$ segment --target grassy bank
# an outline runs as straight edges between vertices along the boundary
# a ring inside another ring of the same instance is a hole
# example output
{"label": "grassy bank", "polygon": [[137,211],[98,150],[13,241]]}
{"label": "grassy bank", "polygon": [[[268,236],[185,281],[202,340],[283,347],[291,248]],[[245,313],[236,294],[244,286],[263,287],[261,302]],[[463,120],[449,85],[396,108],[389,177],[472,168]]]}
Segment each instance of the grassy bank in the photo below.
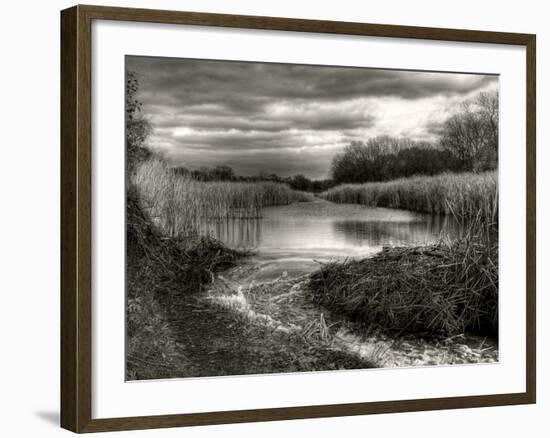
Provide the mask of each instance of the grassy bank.
{"label": "grassy bank", "polygon": [[170,313],[193,301],[192,296],[214,280],[215,273],[233,266],[243,253],[229,249],[220,242],[210,238],[199,236],[197,232],[200,221],[204,218],[259,217],[262,207],[292,203],[312,199],[310,194],[294,191],[284,184],[266,182],[258,183],[200,182],[186,176],[178,175],[162,161],[152,158],[137,165],[128,183],[127,198],[127,379],[139,379],[162,378],[197,374],[191,370],[194,364],[185,357],[185,347],[177,343],[178,336],[170,323]]}
{"label": "grassy bank", "polygon": [[261,207],[287,204],[313,199],[311,194],[292,190],[285,184],[269,182],[246,183],[238,182],[203,182],[197,181],[188,176],[178,175],[161,160],[151,159],[139,165],[132,179],[133,184],[137,187],[142,204],[148,214],[163,233],[168,236],[181,236],[197,230],[199,224],[202,219],[249,218],[261,217]]}
{"label": "grassy bank", "polygon": [[129,380],[139,379],[164,378],[189,374],[190,363],[185,356],[185,352],[176,342],[177,337],[169,323],[169,313],[179,301],[188,299],[191,294],[201,291],[204,285],[212,281],[214,273],[234,265],[241,254],[224,247],[219,242],[206,238],[166,238],[154,224],[141,207],[141,202],[134,186],[130,186],[127,195],[127,360],[126,375]]}
{"label": "grassy bank", "polygon": [[322,193],[321,197],[334,203],[347,203],[403,209],[434,214],[452,214],[459,218],[477,218],[486,224],[494,224],[498,222],[498,172],[479,173],[443,174],[435,176],[422,176],[398,179],[386,182],[342,185]]}
{"label": "grassy bank", "polygon": [[498,331],[498,187],[498,172],[445,174],[430,177],[424,176],[399,179],[393,181],[339,186],[321,194],[323,198],[336,203],[350,203],[403,209],[434,214],[450,214],[467,225],[460,239],[423,247],[386,248],[380,253],[370,258],[326,265],[311,277],[310,286],[314,300],[318,303],[366,326],[386,331],[449,336],[467,332],[498,337]]}
{"label": "grassy bank", "polygon": [[313,298],[317,303],[368,327],[387,331],[450,336],[467,332],[498,337],[498,247],[473,236],[467,236],[460,240],[423,247],[406,247],[386,248],[380,253],[371,258],[328,264],[311,276],[309,285]]}

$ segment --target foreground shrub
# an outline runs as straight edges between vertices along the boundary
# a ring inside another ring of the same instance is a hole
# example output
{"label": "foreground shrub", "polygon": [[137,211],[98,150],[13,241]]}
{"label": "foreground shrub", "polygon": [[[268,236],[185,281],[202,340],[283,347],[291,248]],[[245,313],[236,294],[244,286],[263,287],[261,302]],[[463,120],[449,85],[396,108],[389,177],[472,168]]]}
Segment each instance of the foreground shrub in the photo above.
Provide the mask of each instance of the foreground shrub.
{"label": "foreground shrub", "polygon": [[309,284],[314,301],[354,321],[386,331],[448,336],[466,332],[470,332],[498,337],[498,246],[468,236],[461,240],[424,247],[408,247],[386,248],[374,257],[361,260],[350,260],[343,263],[330,263],[311,276]]}

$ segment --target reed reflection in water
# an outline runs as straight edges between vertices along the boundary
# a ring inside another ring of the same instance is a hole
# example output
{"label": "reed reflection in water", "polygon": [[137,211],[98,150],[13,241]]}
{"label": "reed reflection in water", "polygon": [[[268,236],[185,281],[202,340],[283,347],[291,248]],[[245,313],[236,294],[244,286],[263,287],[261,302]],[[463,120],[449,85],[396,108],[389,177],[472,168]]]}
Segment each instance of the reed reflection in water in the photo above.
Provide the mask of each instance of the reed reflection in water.
{"label": "reed reflection in water", "polygon": [[230,218],[222,220],[206,220],[201,223],[200,233],[204,235],[209,235],[221,241],[229,247],[235,249],[256,249],[262,241],[262,219],[257,218],[251,219]]}
{"label": "reed reflection in water", "polygon": [[360,221],[354,220],[333,222],[333,226],[336,232],[344,238],[349,245],[354,246],[369,244],[373,246],[423,245],[432,243],[436,241],[440,238],[454,238],[460,235],[461,228],[460,224],[449,216],[437,215],[422,215],[423,217],[413,221],[405,221],[401,222],[395,221]]}
{"label": "reed reflection in water", "polygon": [[262,219],[233,219],[210,221],[204,221],[201,228],[203,234],[208,234],[220,240],[230,247],[255,251],[259,254],[283,254],[287,257],[293,255],[315,259],[367,255],[380,250],[382,246],[421,245],[432,243],[441,238],[454,238],[460,233],[460,225],[449,216],[434,216],[399,210],[340,204],[334,204],[323,201],[314,201],[264,209]]}

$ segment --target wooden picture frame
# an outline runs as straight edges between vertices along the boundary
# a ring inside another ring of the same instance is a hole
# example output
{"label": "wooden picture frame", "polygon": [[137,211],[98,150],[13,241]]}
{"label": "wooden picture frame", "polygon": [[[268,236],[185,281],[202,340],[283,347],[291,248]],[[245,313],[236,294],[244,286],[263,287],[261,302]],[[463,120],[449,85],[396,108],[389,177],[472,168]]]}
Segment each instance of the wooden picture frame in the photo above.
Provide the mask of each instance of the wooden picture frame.
{"label": "wooden picture frame", "polygon": [[[536,35],[525,34],[373,24],[283,18],[88,6],[80,5],[61,11],[61,427],[76,432],[90,432],[297,419],[508,405],[536,403],[536,291],[535,286],[536,252],[535,243],[536,193],[535,142],[536,80],[535,75]],[[526,69],[527,87],[525,96],[527,112],[526,140],[527,168],[526,219],[527,223],[526,248],[526,392],[519,393],[310,406],[118,418],[92,419],[92,256],[92,158],[91,154],[92,110],[91,72],[92,68],[92,20],[107,20],[302,32],[462,42],[470,42],[524,46],[526,50]]]}

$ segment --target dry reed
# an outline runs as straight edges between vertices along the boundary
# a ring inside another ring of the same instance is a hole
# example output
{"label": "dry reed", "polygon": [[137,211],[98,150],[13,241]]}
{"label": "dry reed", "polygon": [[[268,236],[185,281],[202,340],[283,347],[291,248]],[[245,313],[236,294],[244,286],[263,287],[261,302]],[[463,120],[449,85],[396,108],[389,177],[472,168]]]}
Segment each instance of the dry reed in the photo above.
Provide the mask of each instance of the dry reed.
{"label": "dry reed", "polygon": [[372,183],[340,185],[321,194],[322,198],[337,203],[348,203],[382,207],[397,208],[434,214],[451,214],[460,219],[467,219],[476,218],[486,224],[498,224],[498,176],[496,171],[483,173],[468,173],[454,174],[448,173],[435,176],[421,176],[397,179],[392,181]]}
{"label": "dry reed", "polygon": [[157,159],[151,159],[138,166],[130,181],[138,189],[142,207],[164,235],[172,237],[184,235],[195,232],[203,219],[250,218],[260,218],[262,207],[288,204],[312,199],[312,195],[290,189],[287,185],[273,182],[244,183],[240,182],[199,182],[188,176],[178,175],[165,163]]}
{"label": "dry reed", "polygon": [[498,246],[468,233],[463,239],[424,247],[403,247],[387,248],[373,257],[360,260],[350,260],[343,263],[330,263],[312,275],[309,284],[314,301],[355,321],[387,331],[409,332],[433,335],[452,335],[469,332],[498,336]]}

